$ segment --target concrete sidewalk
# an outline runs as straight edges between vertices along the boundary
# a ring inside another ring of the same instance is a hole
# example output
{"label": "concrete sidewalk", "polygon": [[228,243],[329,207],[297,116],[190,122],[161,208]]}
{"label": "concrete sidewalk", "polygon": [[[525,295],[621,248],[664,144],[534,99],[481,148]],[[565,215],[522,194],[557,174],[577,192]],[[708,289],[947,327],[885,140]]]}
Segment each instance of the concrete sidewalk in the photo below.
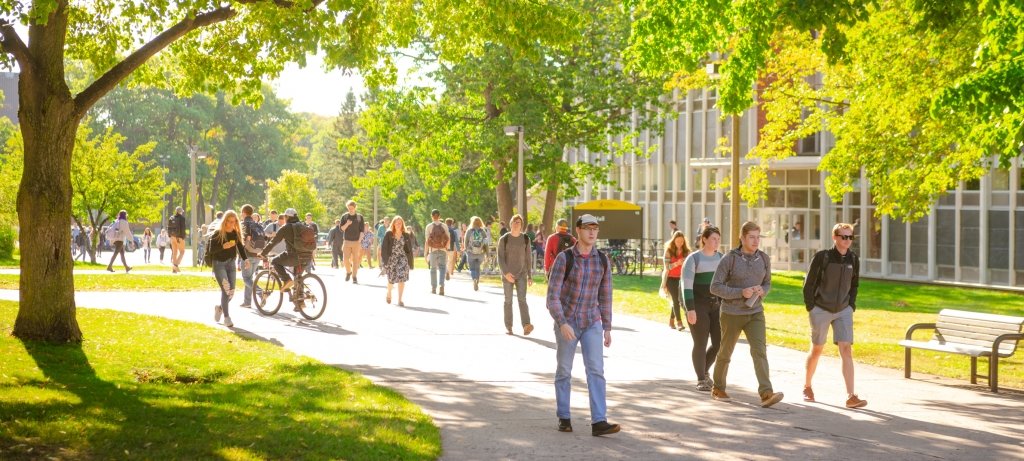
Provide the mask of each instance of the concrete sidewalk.
{"label": "concrete sidewalk", "polygon": [[[320,321],[306,322],[284,309],[276,317],[263,317],[256,311],[237,308],[242,294],[236,296],[231,310],[237,334],[268,341],[336,366],[360,372],[376,382],[399,391],[430,414],[441,429],[445,459],[756,459],[760,460],[819,459],[926,460],[945,459],[1024,459],[1024,393],[1011,391],[991,395],[984,386],[915,375],[916,380],[903,379],[901,371],[857,366],[857,392],[870,403],[864,410],[847,410],[838,359],[822,358],[814,385],[819,403],[807,404],[801,400],[804,352],[772,347],[768,351],[775,389],[786,393],[785,401],[769,409],[760,409],[748,350],[742,342],[736,349],[728,378],[733,402],[713,402],[707,393],[695,391],[689,356],[691,337],[658,323],[622,315],[614,316],[613,346],[605,350],[610,422],[623,424],[622,433],[600,438],[591,437],[582,359],[575,361],[572,410],[575,433],[557,433],[553,386],[555,338],[550,319],[540,298],[530,297],[532,322],[538,327],[531,336],[522,337],[516,308],[516,336],[504,335],[501,288],[484,286],[476,293],[464,275],[457,274],[446,286],[446,298],[430,294],[428,273],[422,269],[413,271],[402,308],[384,303],[384,281],[375,270],[360,270],[360,286],[342,282],[345,274],[329,269],[317,269],[329,287],[327,312]],[[213,304],[220,299],[212,281],[210,293],[77,293],[78,306],[111,308],[213,324]],[[0,297],[16,300],[18,292],[4,291]]]}

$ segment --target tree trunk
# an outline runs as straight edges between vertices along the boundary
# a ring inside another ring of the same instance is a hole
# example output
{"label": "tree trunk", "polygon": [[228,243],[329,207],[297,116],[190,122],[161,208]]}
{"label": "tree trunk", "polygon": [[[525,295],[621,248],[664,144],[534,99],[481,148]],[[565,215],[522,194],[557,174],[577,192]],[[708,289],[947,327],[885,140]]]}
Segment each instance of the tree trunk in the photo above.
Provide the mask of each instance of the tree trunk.
{"label": "tree trunk", "polygon": [[545,199],[545,205],[542,220],[543,227],[547,233],[551,233],[553,229],[555,208],[556,208],[559,189],[557,184],[555,185],[549,185],[546,190]]}
{"label": "tree trunk", "polygon": [[17,199],[17,211],[23,232],[19,233],[21,255],[20,294],[20,306],[13,330],[14,336],[24,340],[38,340],[59,343],[79,343],[82,339],[82,333],[76,319],[73,278],[73,262],[69,246],[70,230],[67,221],[72,212],[71,159],[79,120],[74,115],[74,102],[63,81],[63,72],[50,74],[41,71],[41,75],[22,75],[19,79],[20,127],[24,140],[24,168]]}

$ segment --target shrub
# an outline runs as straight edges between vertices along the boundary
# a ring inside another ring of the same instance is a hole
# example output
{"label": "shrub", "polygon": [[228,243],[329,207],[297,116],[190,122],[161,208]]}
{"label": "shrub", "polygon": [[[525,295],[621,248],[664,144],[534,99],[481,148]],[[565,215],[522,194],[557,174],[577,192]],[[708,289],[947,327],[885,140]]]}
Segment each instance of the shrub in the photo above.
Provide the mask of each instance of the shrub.
{"label": "shrub", "polygon": [[0,226],[0,260],[8,260],[13,259],[16,235],[14,228],[11,226]]}

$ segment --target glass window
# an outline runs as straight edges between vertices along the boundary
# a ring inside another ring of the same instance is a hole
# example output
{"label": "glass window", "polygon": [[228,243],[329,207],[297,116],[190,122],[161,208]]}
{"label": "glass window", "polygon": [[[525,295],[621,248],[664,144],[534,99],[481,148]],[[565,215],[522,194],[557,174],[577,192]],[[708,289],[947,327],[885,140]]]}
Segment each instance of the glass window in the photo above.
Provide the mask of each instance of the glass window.
{"label": "glass window", "polygon": [[785,198],[783,190],[778,188],[770,187],[768,191],[765,205],[768,207],[774,207],[781,208],[785,207]]}
{"label": "glass window", "polygon": [[980,231],[979,226],[979,211],[975,210],[961,210],[961,216],[960,263],[961,267],[969,267],[976,268],[979,264],[979,235]]}
{"label": "glass window", "polygon": [[786,181],[787,185],[791,186],[798,185],[809,185],[809,170],[790,170],[786,172]]}
{"label": "glass window", "polygon": [[988,211],[989,220],[988,263],[989,268],[996,269],[1009,269],[1009,241],[1010,237],[1009,226],[1009,211]]}
{"label": "glass window", "polygon": [[786,172],[778,170],[771,170],[767,173],[769,185],[774,186],[784,186],[786,183]]}
{"label": "glass window", "polygon": [[998,191],[1009,191],[1009,170],[998,168],[994,169],[991,175],[991,179],[992,189]]}
{"label": "glass window", "polygon": [[715,152],[720,136],[720,129],[721,122],[720,118],[720,113],[716,108],[707,112],[707,120],[705,126],[705,134],[706,142],[704,146],[704,158],[717,158]]}
{"label": "glass window", "polygon": [[889,233],[888,249],[890,262],[896,262],[903,263],[905,260],[905,250],[907,243],[907,236],[905,223],[897,219],[889,219],[888,227]]}
{"label": "glass window", "polygon": [[936,235],[936,246],[937,264],[944,265],[953,266],[955,262],[955,229],[953,225],[955,218],[955,211],[951,209],[938,209],[936,217],[938,225]]}
{"label": "glass window", "polygon": [[966,181],[964,185],[964,190],[969,191],[976,191],[980,190],[980,180],[978,179],[973,179],[975,180]]}
{"label": "glass window", "polygon": [[911,263],[918,263],[927,264],[928,260],[928,221],[931,217],[926,217],[911,224]]}
{"label": "glass window", "polygon": [[703,146],[704,130],[703,126],[704,116],[704,112],[694,112],[692,119],[692,133],[693,135],[690,139],[691,153],[693,158],[703,158]]}
{"label": "glass window", "polygon": [[794,208],[804,209],[808,208],[809,200],[808,201],[809,190],[800,188],[802,189],[795,189],[787,191],[787,207]]}
{"label": "glass window", "polygon": [[[1017,242],[1015,249],[1015,266],[1017,270],[1024,270],[1024,244],[1019,243],[1024,241],[1024,210],[1016,210],[1015,215],[1016,228],[1015,231],[1015,240]],[[1021,279],[1018,279],[1018,283],[1021,283]]]}
{"label": "glass window", "polygon": [[811,192],[811,203],[810,207],[813,209],[818,209],[821,205],[821,191],[818,189],[812,189]]}
{"label": "glass window", "polygon": [[868,227],[865,232],[867,234],[868,244],[868,257],[874,259],[881,259],[881,218],[876,216],[873,208],[869,208]]}
{"label": "glass window", "polygon": [[686,130],[688,119],[686,114],[682,113],[679,117],[678,122],[675,127],[678,133],[677,141],[673,147],[675,148],[675,157],[679,163],[683,163],[685,156],[685,146],[687,145]]}

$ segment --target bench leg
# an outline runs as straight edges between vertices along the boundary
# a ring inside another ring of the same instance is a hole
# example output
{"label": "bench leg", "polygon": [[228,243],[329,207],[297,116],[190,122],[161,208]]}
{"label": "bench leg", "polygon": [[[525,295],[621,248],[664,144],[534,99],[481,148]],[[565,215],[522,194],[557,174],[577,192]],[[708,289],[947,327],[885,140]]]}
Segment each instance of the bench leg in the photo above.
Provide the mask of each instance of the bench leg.
{"label": "bench leg", "polygon": [[971,384],[977,384],[977,357],[973,356],[972,355],[971,360],[970,380]]}
{"label": "bench leg", "polygon": [[905,349],[905,378],[909,379],[911,376],[911,348],[907,347]]}
{"label": "bench leg", "polygon": [[994,393],[998,393],[998,355],[993,355],[989,357],[989,380],[990,390]]}

